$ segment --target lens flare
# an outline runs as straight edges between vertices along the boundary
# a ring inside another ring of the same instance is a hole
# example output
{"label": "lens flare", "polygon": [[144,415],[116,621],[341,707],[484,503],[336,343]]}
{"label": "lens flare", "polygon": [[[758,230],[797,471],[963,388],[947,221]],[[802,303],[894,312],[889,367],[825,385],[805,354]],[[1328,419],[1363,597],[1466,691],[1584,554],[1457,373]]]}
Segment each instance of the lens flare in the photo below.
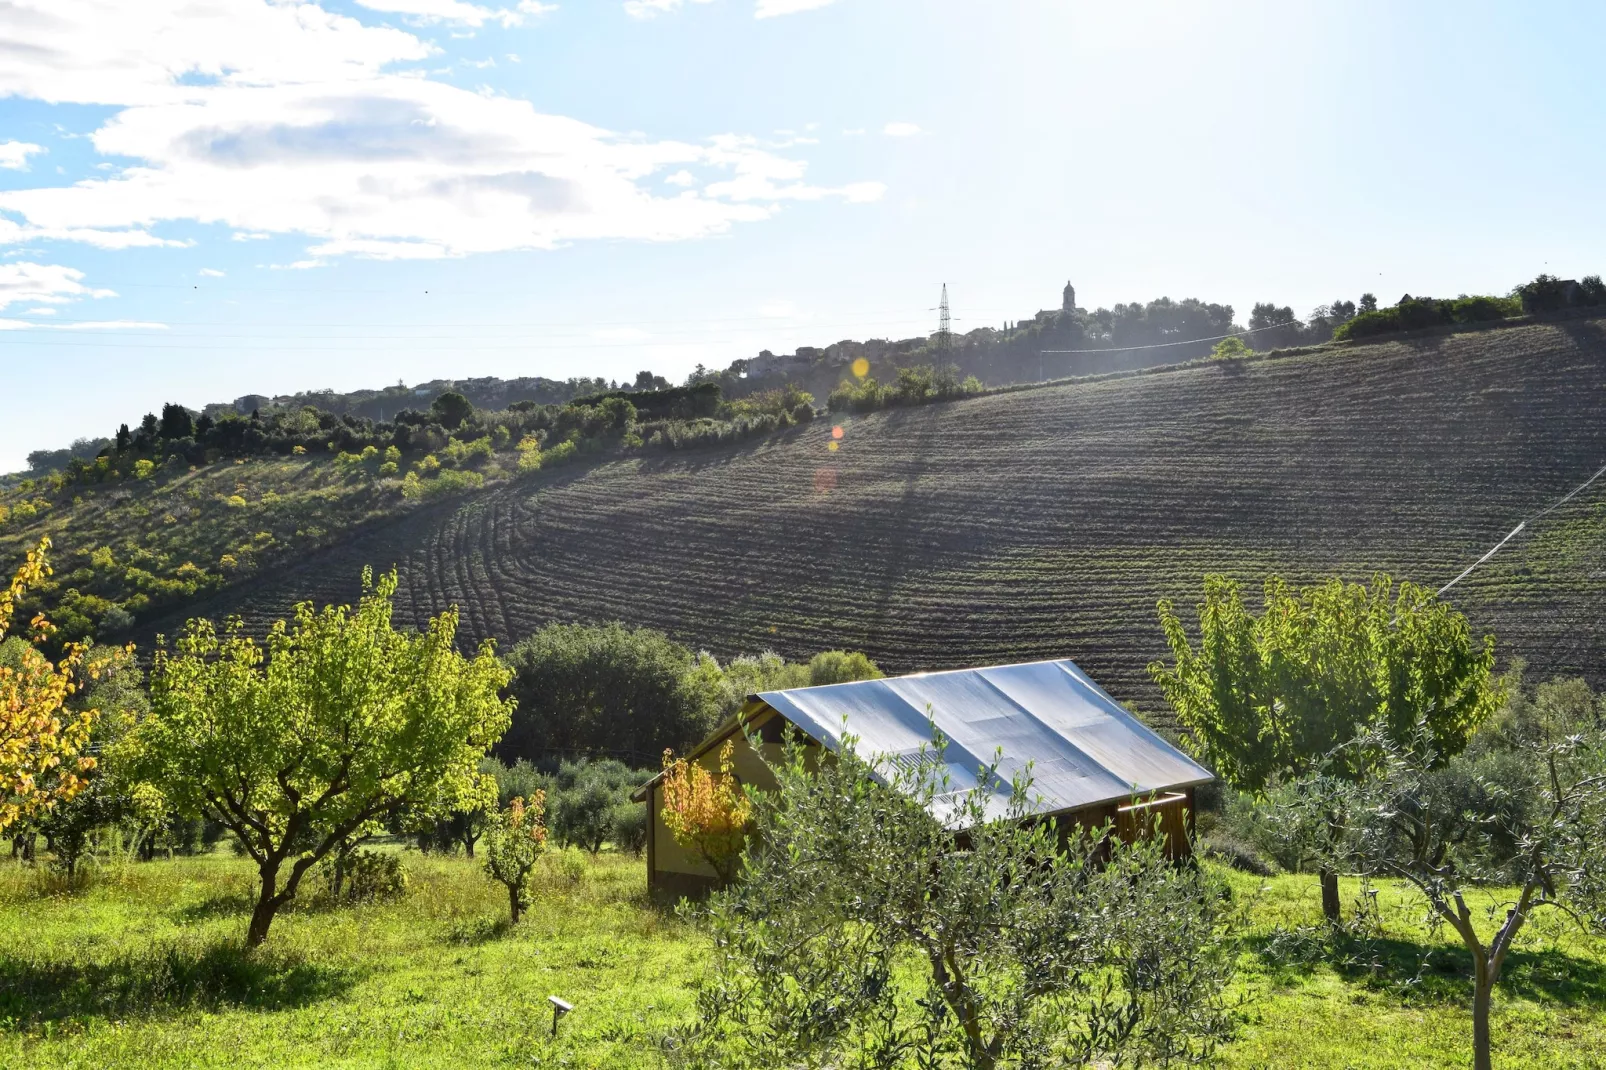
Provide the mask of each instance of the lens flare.
{"label": "lens flare", "polygon": [[854,360],[851,366],[852,371],[855,376],[862,379],[868,375],[869,369],[869,361],[865,358],[861,357]]}
{"label": "lens flare", "polygon": [[836,441],[831,441],[828,445],[828,451],[835,452],[840,449],[840,444]]}
{"label": "lens flare", "polygon": [[839,425],[832,427],[831,435],[834,440],[841,440],[844,436],[844,429]]}

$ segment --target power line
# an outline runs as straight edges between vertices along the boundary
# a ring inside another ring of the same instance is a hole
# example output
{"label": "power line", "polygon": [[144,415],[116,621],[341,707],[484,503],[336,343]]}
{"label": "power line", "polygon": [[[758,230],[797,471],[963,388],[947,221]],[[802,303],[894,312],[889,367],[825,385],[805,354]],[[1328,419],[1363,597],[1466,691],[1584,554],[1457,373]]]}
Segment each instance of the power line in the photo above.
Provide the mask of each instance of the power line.
{"label": "power line", "polygon": [[1264,327],[1232,332],[1224,335],[1189,339],[1173,342],[1136,346],[1093,349],[1063,350],[1041,350],[1039,354],[1054,355],[1124,352],[1165,348],[1215,341],[1257,333],[1264,331],[1291,327],[1293,324],[1275,324]]}
{"label": "power line", "polygon": [[1524,519],[1493,547],[1465,569],[1462,573],[1436,591],[1436,597],[1441,597],[1491,558],[1517,535],[1526,529],[1529,524],[1538,521],[1576,496],[1606,474],[1606,465],[1602,465],[1591,477],[1562,497],[1538,512]]}

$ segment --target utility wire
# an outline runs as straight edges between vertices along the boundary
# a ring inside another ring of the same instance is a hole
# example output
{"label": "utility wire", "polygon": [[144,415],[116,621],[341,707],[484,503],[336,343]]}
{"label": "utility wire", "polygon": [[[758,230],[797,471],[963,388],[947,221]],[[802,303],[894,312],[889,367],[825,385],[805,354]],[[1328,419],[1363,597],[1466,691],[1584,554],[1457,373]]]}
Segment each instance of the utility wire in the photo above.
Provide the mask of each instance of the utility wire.
{"label": "utility wire", "polygon": [[1436,597],[1441,597],[1448,591],[1470,575],[1475,570],[1489,560],[1502,548],[1530,524],[1535,522],[1552,512],[1579,494],[1606,474],[1605,464],[1587,480],[1573,489],[1568,493],[1543,509],[1518,523],[1504,538],[1456,577],[1436,592]]}
{"label": "utility wire", "polygon": [[1041,350],[1039,355],[1057,355],[1124,352],[1165,348],[1215,341],[1282,328],[1290,328],[1294,324],[1275,324],[1264,327],[1232,332],[1224,335],[1190,339],[1173,342],[1136,346],[1093,349],[1059,350]]}

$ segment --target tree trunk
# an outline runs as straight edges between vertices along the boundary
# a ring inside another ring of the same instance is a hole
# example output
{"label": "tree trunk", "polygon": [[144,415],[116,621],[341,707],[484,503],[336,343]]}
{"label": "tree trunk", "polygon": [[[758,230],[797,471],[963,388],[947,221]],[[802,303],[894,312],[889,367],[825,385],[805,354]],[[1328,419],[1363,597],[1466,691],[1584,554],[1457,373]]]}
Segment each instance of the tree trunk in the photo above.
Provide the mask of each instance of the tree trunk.
{"label": "tree trunk", "polygon": [[1489,1016],[1491,1008],[1493,983],[1484,963],[1478,961],[1476,965],[1473,1010],[1474,1070],[1492,1070],[1491,1042]]}
{"label": "tree trunk", "polygon": [[1332,870],[1324,868],[1320,872],[1321,897],[1323,914],[1327,921],[1337,925],[1341,919],[1341,906],[1338,875]]}
{"label": "tree trunk", "polygon": [[277,865],[270,868],[265,867],[260,870],[261,880],[261,889],[258,900],[253,910],[246,939],[246,948],[255,948],[265,942],[272,922],[282,901],[276,891],[277,877]]}
{"label": "tree trunk", "polygon": [[508,887],[510,898],[510,911],[512,924],[517,925],[521,917],[521,907],[519,890],[516,886],[510,885]]}

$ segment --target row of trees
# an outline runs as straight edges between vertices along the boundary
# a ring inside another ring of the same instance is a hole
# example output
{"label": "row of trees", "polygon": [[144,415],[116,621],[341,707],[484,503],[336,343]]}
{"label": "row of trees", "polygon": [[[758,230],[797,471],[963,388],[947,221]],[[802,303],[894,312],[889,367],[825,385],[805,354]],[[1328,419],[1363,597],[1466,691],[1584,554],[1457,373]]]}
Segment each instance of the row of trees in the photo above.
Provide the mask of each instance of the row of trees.
{"label": "row of trees", "polygon": [[[147,695],[129,650],[96,650],[72,643],[54,663],[36,648],[50,630],[41,616],[28,636],[7,635],[18,599],[48,574],[47,544],[31,554],[0,602],[0,697],[10,718],[0,735],[0,830],[46,836],[58,863],[71,874],[98,828],[125,827],[147,858],[164,835],[170,846],[199,840],[198,823],[229,834],[257,867],[260,884],[247,939],[257,945],[315,868],[332,865],[336,890],[363,843],[381,832],[408,833],[429,850],[460,846],[471,855],[517,800],[557,842],[596,853],[607,842],[638,851],[646,840],[646,814],[628,796],[650,774],[599,755],[623,743],[647,749],[684,748],[740,706],[750,692],[880,675],[873,663],[859,654],[828,652],[802,664],[768,654],[719,663],[650,631],[609,626],[551,626],[518,647],[509,666],[486,644],[470,656],[456,650],[456,611],[437,616],[420,632],[395,631],[390,621],[396,576],[366,574],[356,608],[303,605],[258,641],[234,622],[192,621],[174,644],[154,651]],[[523,736],[507,732],[520,698],[528,700]],[[499,741],[513,764],[485,757]],[[559,744],[520,748],[520,739]]]}
{"label": "row of trees", "polygon": [[[1524,714],[1533,708],[1494,675],[1493,637],[1474,638],[1464,617],[1423,589],[1379,577],[1370,586],[1332,582],[1298,590],[1274,578],[1266,583],[1262,613],[1248,609],[1235,582],[1212,575],[1198,610],[1198,646],[1193,645],[1172,605],[1161,602],[1160,615],[1175,662],[1152,664],[1151,672],[1202,755],[1230,787],[1260,801],[1279,835],[1320,872],[1324,914],[1339,921],[1338,872],[1406,882],[1421,894],[1433,918],[1455,930],[1472,959],[1474,1066],[1484,1070],[1492,1064],[1488,1011],[1512,942],[1538,909],[1552,906],[1600,933],[1606,930],[1606,737],[1593,709],[1560,720]],[[1490,883],[1516,885],[1517,895],[1489,933],[1465,901],[1469,888]]]}

